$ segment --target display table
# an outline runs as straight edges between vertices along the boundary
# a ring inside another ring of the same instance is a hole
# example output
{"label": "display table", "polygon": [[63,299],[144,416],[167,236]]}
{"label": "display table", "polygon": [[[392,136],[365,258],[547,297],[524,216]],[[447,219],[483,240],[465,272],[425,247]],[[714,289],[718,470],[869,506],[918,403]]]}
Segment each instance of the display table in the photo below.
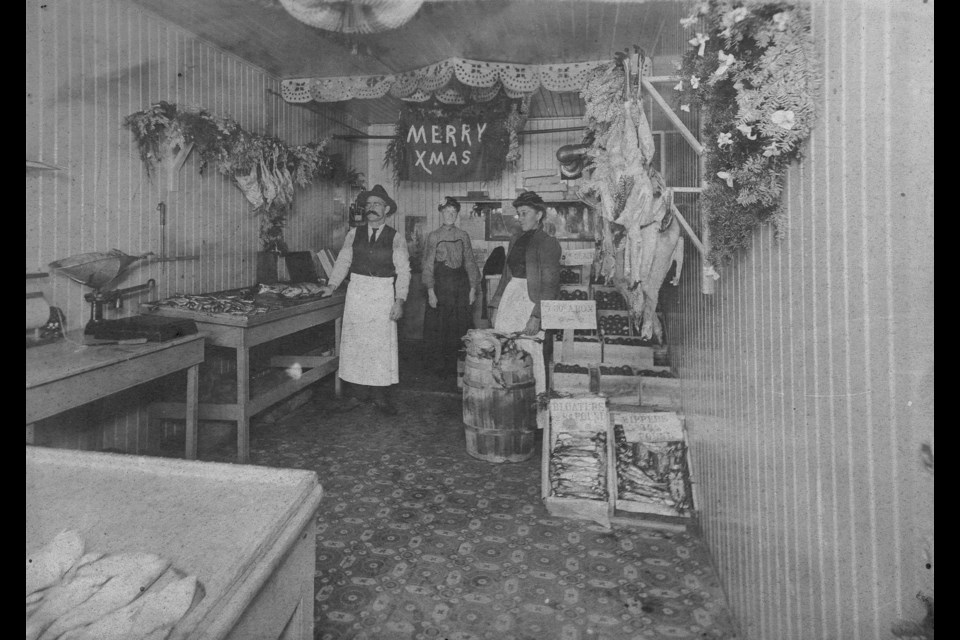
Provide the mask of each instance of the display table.
{"label": "display table", "polygon": [[[200,403],[199,408],[199,420],[234,421],[238,424],[238,461],[245,464],[249,458],[249,424],[253,416],[325,376],[338,370],[339,362],[340,336],[345,294],[339,292],[330,297],[302,301],[294,300],[283,301],[283,306],[250,316],[215,314],[170,307],[142,307],[142,312],[193,320],[205,335],[208,344],[236,349],[237,369],[236,375],[237,387],[236,402],[232,404],[218,403]],[[335,322],[335,348],[332,356],[311,355],[275,356],[270,361],[270,366],[287,368],[297,364],[303,373],[255,397],[250,396],[250,348],[328,322]],[[151,418],[184,419],[185,406],[179,403],[154,403],[151,407]],[[338,376],[335,380],[335,393],[338,398],[341,393],[341,383]],[[196,446],[194,437],[193,452]]]}
{"label": "display table", "polygon": [[161,342],[151,342],[135,345],[82,345],[84,337],[81,329],[67,334],[66,340],[26,349],[26,424],[32,423],[132,387],[149,382],[176,371],[187,369],[186,401],[181,415],[186,420],[187,442],[187,457],[191,457],[190,442],[196,443],[198,376],[198,366],[204,359],[204,334],[196,334]]}
{"label": "display table", "polygon": [[75,529],[85,542],[87,553],[149,552],[169,559],[175,568],[197,577],[206,593],[170,633],[171,640],[262,640],[275,638],[313,640],[315,517],[322,495],[316,472],[26,446],[26,550],[38,548],[64,529]]}

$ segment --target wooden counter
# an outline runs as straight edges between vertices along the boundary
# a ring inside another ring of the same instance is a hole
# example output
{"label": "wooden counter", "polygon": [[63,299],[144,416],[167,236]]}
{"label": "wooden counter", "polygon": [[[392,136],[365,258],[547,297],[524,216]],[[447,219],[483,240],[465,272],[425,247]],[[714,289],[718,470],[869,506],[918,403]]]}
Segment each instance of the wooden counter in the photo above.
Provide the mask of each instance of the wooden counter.
{"label": "wooden counter", "polygon": [[176,568],[196,576],[205,589],[205,595],[171,632],[170,640],[272,640],[277,638],[313,640],[315,541],[315,513],[323,494],[315,472],[36,447],[26,446],[26,548],[36,549],[64,529],[76,529],[86,543],[86,550],[107,553],[142,551],[168,558]]}
{"label": "wooden counter", "polygon": [[[205,335],[208,344],[236,349],[237,363],[237,402],[232,404],[204,403],[199,404],[199,420],[234,421],[238,424],[238,462],[245,463],[249,458],[249,429],[251,417],[328,374],[337,372],[339,365],[340,336],[345,294],[339,291],[330,297],[305,301],[283,300],[282,306],[263,313],[247,316],[208,313],[164,306],[153,308],[142,305],[141,312],[193,320]],[[335,347],[333,356],[310,355],[276,356],[271,359],[270,366],[286,368],[296,364],[302,367],[302,375],[287,381],[255,397],[251,397],[250,384],[250,348],[328,322],[335,322]],[[151,406],[151,418],[184,419],[185,407],[179,403],[156,403]],[[341,393],[341,379],[335,377],[335,393],[338,398]],[[191,449],[196,453],[195,438]]]}
{"label": "wooden counter", "polygon": [[[196,443],[198,367],[204,358],[204,334],[196,334],[160,342],[131,345],[85,345],[82,330],[67,333],[67,339],[26,349],[26,421],[28,425],[34,422],[135,386],[155,380],[170,373],[187,369],[186,399],[180,416],[186,420],[187,442],[187,456],[190,457],[190,442]],[[32,442],[31,432],[28,427],[28,443]]]}

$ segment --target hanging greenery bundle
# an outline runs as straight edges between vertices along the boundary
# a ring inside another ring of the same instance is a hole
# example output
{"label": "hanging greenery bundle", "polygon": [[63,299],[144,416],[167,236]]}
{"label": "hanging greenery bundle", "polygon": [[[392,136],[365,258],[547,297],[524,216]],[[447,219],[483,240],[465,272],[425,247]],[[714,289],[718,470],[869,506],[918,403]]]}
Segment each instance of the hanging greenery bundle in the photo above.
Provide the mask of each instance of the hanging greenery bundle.
{"label": "hanging greenery bundle", "polygon": [[193,145],[199,156],[201,174],[210,163],[221,173],[234,180],[252,206],[253,213],[260,216],[260,237],[262,250],[282,252],[287,250],[283,237],[283,227],[293,201],[294,185],[306,187],[316,179],[362,186],[362,175],[348,166],[340,154],[327,152],[328,140],[290,147],[277,138],[247,132],[231,119],[213,116],[204,110],[179,109],[176,105],[162,101],[126,117],[123,122],[133,133],[148,174],[154,162],[161,161],[171,148]]}
{"label": "hanging greenery bundle", "polygon": [[467,124],[488,123],[484,136],[484,146],[490,152],[484,154],[481,174],[483,180],[496,180],[506,168],[516,166],[520,158],[518,133],[526,121],[530,98],[509,98],[501,88],[493,98],[482,101],[474,98],[471,89],[454,78],[446,85],[447,89],[466,99],[465,104],[447,104],[434,98],[424,103],[406,102],[395,126],[395,135],[386,149],[383,167],[392,167],[395,183],[405,178],[403,171],[407,161],[409,150],[406,135],[411,124],[428,120],[440,121],[458,119]]}
{"label": "hanging greenery bundle", "polygon": [[691,105],[699,107],[704,117],[705,184],[701,202],[711,234],[711,259],[715,264],[726,260],[749,243],[754,228],[765,222],[772,221],[779,237],[786,229],[782,219],[781,197],[783,178],[788,163],[801,156],[801,144],[809,135],[814,124],[816,95],[820,84],[808,7],[791,1],[712,0],[698,5],[691,16],[680,21],[693,35],[680,69],[681,80],[675,87],[680,110],[689,111]]}

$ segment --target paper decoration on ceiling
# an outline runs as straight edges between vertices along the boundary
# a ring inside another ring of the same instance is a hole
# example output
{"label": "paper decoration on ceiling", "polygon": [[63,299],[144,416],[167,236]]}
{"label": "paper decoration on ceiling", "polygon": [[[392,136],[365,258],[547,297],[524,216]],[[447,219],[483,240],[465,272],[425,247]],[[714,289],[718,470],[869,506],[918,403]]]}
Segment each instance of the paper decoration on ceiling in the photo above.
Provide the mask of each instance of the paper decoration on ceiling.
{"label": "paper decoration on ceiling", "polygon": [[378,98],[387,94],[411,102],[423,102],[435,97],[446,104],[460,104],[464,100],[463,87],[451,86],[454,78],[461,84],[473,88],[471,96],[474,101],[486,101],[496,95],[501,87],[510,98],[519,98],[530,95],[542,86],[553,92],[570,92],[579,91],[591,70],[608,61],[595,61],[560,64],[532,65],[467,60],[458,58],[451,58],[416,70],[394,75],[312,78],[285,80],[281,82],[281,94],[286,102],[301,103],[313,100],[319,102],[335,102],[358,98]]}
{"label": "paper decoration on ceiling", "polygon": [[311,26],[329,31],[351,34],[357,33],[364,34],[377,33],[397,28],[409,21],[421,7],[424,0],[279,0],[283,6],[292,17]]}

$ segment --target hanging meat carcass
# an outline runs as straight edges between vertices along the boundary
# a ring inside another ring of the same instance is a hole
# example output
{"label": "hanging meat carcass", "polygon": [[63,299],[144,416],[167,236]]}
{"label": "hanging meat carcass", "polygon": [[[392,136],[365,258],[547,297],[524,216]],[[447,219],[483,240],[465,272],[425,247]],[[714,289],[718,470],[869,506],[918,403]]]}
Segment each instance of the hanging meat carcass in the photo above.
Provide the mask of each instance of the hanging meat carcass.
{"label": "hanging meat carcass", "polygon": [[[627,98],[621,101],[605,131],[594,131],[595,139],[590,152],[590,177],[581,191],[583,196],[599,196],[598,205],[602,215],[595,269],[604,281],[615,286],[627,301],[631,319],[644,339],[662,340],[662,328],[656,313],[660,288],[673,262],[677,265],[672,285],[678,282],[683,260],[683,244],[680,240],[680,226],[672,211],[671,195],[658,171],[651,165],[655,148],[652,134],[641,104],[630,89],[630,62],[624,58],[622,65]],[[602,92],[584,95],[590,109],[590,98],[603,99]],[[617,70],[615,66],[603,72],[608,76]]]}

